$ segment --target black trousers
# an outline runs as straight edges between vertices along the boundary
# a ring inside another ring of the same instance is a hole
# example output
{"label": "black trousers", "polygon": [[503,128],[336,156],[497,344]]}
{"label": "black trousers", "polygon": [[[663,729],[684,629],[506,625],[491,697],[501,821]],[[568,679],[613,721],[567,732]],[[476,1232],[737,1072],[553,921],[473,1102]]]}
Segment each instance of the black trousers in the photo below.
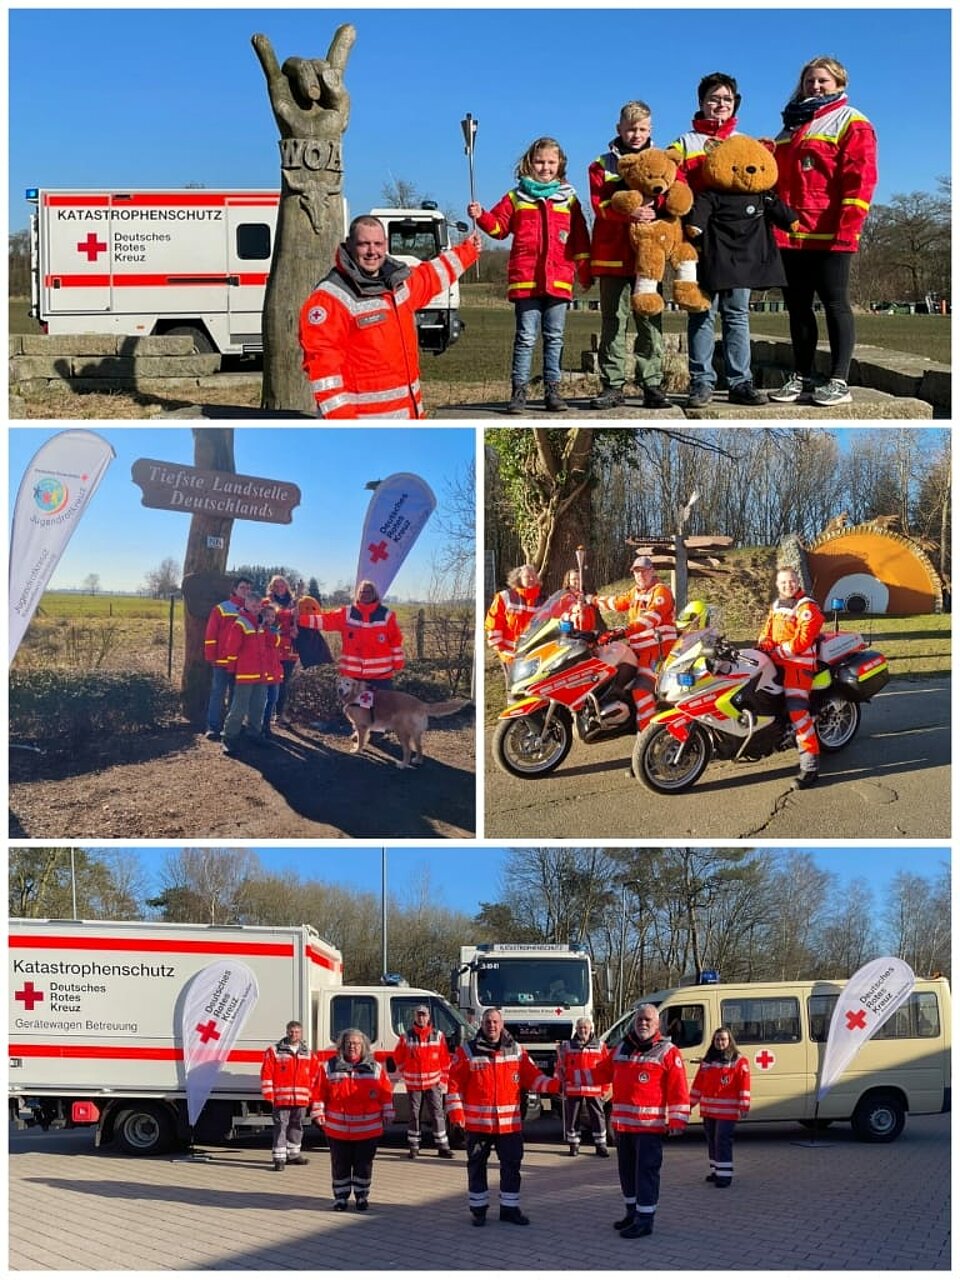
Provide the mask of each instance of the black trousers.
{"label": "black trousers", "polygon": [[703,1117],[703,1125],[708,1147],[708,1154],[711,1171],[719,1181],[728,1182],[733,1178],[733,1140],[736,1121]]}
{"label": "black trousers", "polygon": [[632,1213],[638,1219],[652,1221],[658,1204],[664,1135],[657,1133],[625,1132],[621,1130],[617,1134],[618,1169],[621,1186],[628,1213]]}
{"label": "black trousers", "polygon": [[809,376],[813,370],[818,338],[818,328],[813,299],[818,297],[823,306],[831,357],[831,376],[847,381],[855,343],[855,324],[849,297],[849,279],[853,254],[823,250],[780,250],[787,281],[783,294],[788,313],[796,370],[803,376]]}
{"label": "black trousers", "polygon": [[346,1140],[333,1137],[328,1134],[331,1162],[332,1187],[335,1201],[346,1204],[352,1190],[358,1203],[368,1200],[372,1179],[372,1169],[378,1143],[378,1139]]}
{"label": "black trousers", "polygon": [[467,1152],[468,1200],[471,1209],[487,1208],[489,1201],[487,1163],[492,1150],[496,1151],[500,1166],[500,1207],[518,1207],[521,1182],[521,1166],[523,1154],[523,1138],[520,1132],[497,1134],[468,1132],[466,1140]]}
{"label": "black trousers", "polygon": [[568,1143],[580,1146],[580,1124],[583,1117],[590,1120],[593,1139],[597,1146],[606,1146],[606,1123],[602,1104],[597,1096],[564,1097],[563,1104],[565,1139]]}

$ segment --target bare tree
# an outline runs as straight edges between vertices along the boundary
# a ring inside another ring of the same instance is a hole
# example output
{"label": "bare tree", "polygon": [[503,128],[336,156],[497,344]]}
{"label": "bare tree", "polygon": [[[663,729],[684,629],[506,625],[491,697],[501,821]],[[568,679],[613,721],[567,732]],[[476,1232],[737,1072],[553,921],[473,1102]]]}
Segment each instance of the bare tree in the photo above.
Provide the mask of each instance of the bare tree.
{"label": "bare tree", "polygon": [[161,910],[163,919],[213,924],[238,923],[243,913],[243,895],[248,880],[260,870],[259,858],[251,851],[244,849],[212,848],[185,848],[167,856],[162,874],[163,892],[147,904]]}
{"label": "bare tree", "polygon": [[155,598],[162,598],[177,593],[180,588],[181,572],[179,563],[171,557],[166,557],[158,567],[148,572],[145,577],[145,588],[148,594]]}
{"label": "bare tree", "polygon": [[86,591],[90,594],[95,596],[100,588],[100,583],[101,579],[99,573],[91,573],[86,576],[83,584]]}

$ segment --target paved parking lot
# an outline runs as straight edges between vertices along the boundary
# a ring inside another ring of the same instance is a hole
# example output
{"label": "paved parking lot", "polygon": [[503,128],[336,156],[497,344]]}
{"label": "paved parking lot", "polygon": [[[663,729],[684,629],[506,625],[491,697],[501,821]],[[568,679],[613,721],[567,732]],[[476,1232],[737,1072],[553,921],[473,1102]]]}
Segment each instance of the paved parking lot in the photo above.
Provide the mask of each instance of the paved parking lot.
{"label": "paved parking lot", "polygon": [[273,1173],[266,1145],[215,1149],[209,1164],[137,1159],[94,1149],[91,1131],[10,1133],[10,1267],[14,1270],[524,1270],[927,1270],[949,1270],[950,1116],[909,1118],[904,1136],[890,1145],[861,1145],[844,1124],[832,1128],[813,1145],[798,1126],[741,1126],[735,1151],[736,1179],[727,1192],[705,1183],[705,1147],[699,1127],[668,1143],[656,1232],[651,1238],[623,1242],[610,1226],[622,1211],[614,1159],[601,1161],[587,1148],[575,1161],[565,1154],[555,1118],[542,1119],[528,1131],[522,1202],[533,1223],[522,1229],[492,1220],[482,1232],[472,1229],[467,1211],[465,1157],[442,1162],[429,1150],[415,1163],[408,1161],[400,1136],[376,1158],[370,1213],[332,1213],[328,1155],[312,1148],[310,1166]]}

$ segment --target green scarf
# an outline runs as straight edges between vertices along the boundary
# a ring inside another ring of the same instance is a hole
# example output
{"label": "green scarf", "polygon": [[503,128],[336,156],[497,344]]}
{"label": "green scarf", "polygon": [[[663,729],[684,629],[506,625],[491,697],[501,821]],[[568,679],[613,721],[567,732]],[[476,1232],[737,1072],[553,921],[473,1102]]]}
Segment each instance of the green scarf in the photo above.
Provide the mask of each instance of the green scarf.
{"label": "green scarf", "polygon": [[519,181],[519,188],[525,194],[535,199],[549,199],[559,191],[562,185],[561,181],[556,179],[546,184],[524,175]]}

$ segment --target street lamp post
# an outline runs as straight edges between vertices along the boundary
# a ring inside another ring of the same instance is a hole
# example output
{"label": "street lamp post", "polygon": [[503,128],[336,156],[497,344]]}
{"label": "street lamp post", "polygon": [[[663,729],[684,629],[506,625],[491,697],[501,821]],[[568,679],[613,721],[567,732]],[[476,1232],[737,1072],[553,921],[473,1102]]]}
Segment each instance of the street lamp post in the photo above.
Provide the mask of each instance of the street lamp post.
{"label": "street lamp post", "polygon": [[382,847],[381,854],[381,925],[382,959],[381,973],[385,976],[388,972],[387,963],[387,858],[386,849]]}
{"label": "street lamp post", "polygon": [[624,972],[625,958],[626,923],[626,890],[630,888],[638,890],[642,888],[640,882],[635,880],[628,880],[620,882],[621,892],[621,928],[618,987],[618,1018],[623,1015],[625,1000],[625,976]]}

